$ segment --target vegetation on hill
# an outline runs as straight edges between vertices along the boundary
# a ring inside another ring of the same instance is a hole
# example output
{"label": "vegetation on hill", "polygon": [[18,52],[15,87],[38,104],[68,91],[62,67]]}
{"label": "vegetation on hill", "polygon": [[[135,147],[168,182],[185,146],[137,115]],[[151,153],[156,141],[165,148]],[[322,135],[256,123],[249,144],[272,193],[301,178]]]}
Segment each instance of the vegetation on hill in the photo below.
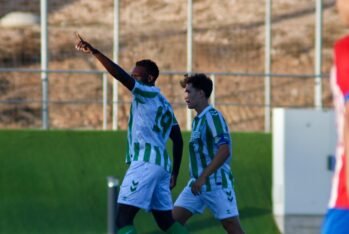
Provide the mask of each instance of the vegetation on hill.
{"label": "vegetation on hill", "polygon": [[[199,0],[194,2],[193,12],[194,18],[194,59],[193,70],[204,72],[231,72],[264,73],[264,18],[265,12],[264,1],[244,0]],[[120,0],[120,48],[119,63],[127,70],[131,69],[135,61],[144,58],[151,58],[157,62],[161,70],[186,71],[186,29],[187,1],[139,0],[140,1]],[[56,70],[93,70],[102,68],[93,58],[75,53],[73,32],[77,31],[108,55],[112,57],[113,19],[113,0],[98,1],[72,0],[51,0],[49,4],[49,49],[50,59],[49,68]],[[272,51],[272,72],[280,74],[314,74],[315,1],[273,0]],[[98,128],[103,125],[100,105],[102,84],[99,76],[75,74],[53,73],[49,75],[51,108],[50,113],[51,127],[56,128]],[[217,76],[216,85],[216,106],[226,114],[230,128],[245,131],[260,131],[264,129],[264,76]],[[40,97],[41,87],[39,74],[19,73],[0,73],[0,100],[5,104],[0,107],[0,127],[40,127]],[[40,68],[40,28],[35,27],[27,28],[1,28],[0,41],[0,67],[29,68]],[[314,103],[314,78],[274,77],[272,81],[272,106],[312,107]],[[333,0],[323,0],[323,73],[327,74],[332,63],[332,46],[335,40],[346,33],[336,13]],[[185,107],[178,82],[179,76],[162,76],[158,83],[175,107],[181,126],[185,126]],[[26,10],[39,14],[39,1],[30,1],[18,0],[8,1],[0,0],[0,17],[11,11]],[[124,129],[127,125],[129,95],[127,91],[120,86],[119,91],[120,108],[119,113],[119,126]],[[328,80],[325,75],[323,82],[323,106],[331,107],[331,96],[329,91]],[[109,101],[112,94],[109,88]],[[109,107],[109,120],[112,113]],[[94,102],[87,105],[86,100]],[[113,80],[109,79],[110,87]]]}

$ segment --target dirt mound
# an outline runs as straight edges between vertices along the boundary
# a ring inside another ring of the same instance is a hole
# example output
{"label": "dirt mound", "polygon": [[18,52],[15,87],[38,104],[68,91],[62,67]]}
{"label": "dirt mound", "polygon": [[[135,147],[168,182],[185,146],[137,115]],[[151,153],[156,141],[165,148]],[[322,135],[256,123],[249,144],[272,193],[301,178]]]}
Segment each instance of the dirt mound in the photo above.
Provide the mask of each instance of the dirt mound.
{"label": "dirt mound", "polygon": [[[201,0],[194,3],[194,70],[204,72],[237,72],[264,73],[264,3],[252,0],[225,0],[219,1]],[[120,4],[120,51],[119,64],[130,70],[135,61],[142,58],[154,59],[162,70],[186,71],[186,0],[173,1],[167,0],[122,0]],[[96,61],[90,57],[76,53],[73,48],[74,42],[73,32],[77,31],[108,55],[112,57],[113,19],[113,0],[100,1],[96,0],[87,1],[81,0],[59,1],[50,1],[49,12],[49,31],[50,69],[102,69]],[[273,63],[272,70],[276,73],[299,74],[312,74],[314,69],[314,43],[315,1],[274,0],[273,5],[273,49],[272,53]],[[50,107],[52,127],[60,128],[98,128],[102,126],[101,95],[102,84],[99,75],[50,74],[50,98],[53,102]],[[264,84],[263,77],[227,76],[218,76],[216,82],[216,103],[218,108],[224,112],[232,130],[263,130],[264,118]],[[0,35],[0,67],[39,68],[40,48],[40,31],[37,26],[19,29],[4,29]],[[272,102],[274,106],[313,106],[313,79],[273,78]],[[327,72],[332,62],[331,48],[335,39],[346,33],[335,12],[333,0],[324,0],[324,30],[323,71]],[[11,113],[12,117],[0,121],[1,127],[14,126],[37,126],[40,121],[40,95],[36,95],[36,103],[27,103],[16,112],[14,105],[7,104],[0,107],[2,113]],[[30,99],[32,92],[27,84],[28,93],[18,91],[27,83],[17,77],[24,74],[0,73],[0,100],[25,100]],[[181,125],[185,127],[185,107],[182,101],[182,94],[178,84],[179,76],[163,76],[159,81],[159,85],[174,104]],[[119,112],[120,127],[125,128],[127,119],[129,95],[121,86],[120,91],[121,108]],[[9,5],[9,1],[0,0],[3,15],[5,9],[22,10],[25,1],[16,0],[20,9]],[[327,83],[324,80],[324,94],[323,101],[325,106],[331,106],[331,98]],[[32,80],[33,90],[40,89],[40,81],[37,74],[25,80]],[[22,116],[30,116],[31,122],[18,122],[15,117],[17,112]],[[33,7],[36,1],[32,1],[32,12],[38,12],[38,8]],[[92,100],[93,104],[83,103],[83,99]],[[68,99],[78,101],[79,105],[71,103]],[[89,79],[89,89],[83,85]],[[111,100],[111,88],[108,94]],[[111,108],[109,108],[109,119],[111,115]]]}

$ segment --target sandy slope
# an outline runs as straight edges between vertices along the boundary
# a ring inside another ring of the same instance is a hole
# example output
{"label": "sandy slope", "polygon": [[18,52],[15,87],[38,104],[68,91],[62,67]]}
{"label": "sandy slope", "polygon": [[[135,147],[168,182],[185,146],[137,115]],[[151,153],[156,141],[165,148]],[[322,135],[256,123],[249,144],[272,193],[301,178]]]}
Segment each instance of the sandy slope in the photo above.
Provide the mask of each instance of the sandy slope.
{"label": "sandy slope", "polygon": [[[195,0],[194,5],[194,70],[208,72],[239,72],[262,73],[264,69],[264,1],[246,0]],[[146,57],[157,61],[161,70],[186,71],[186,0],[120,0],[120,64],[130,70],[134,61]],[[50,2],[49,27],[50,69],[103,69],[93,59],[76,53],[73,48],[74,41],[73,32],[78,31],[100,49],[111,56],[113,30],[113,0],[70,0],[62,1],[54,0]],[[273,71],[277,73],[302,74],[312,74],[314,69],[314,12],[315,0],[273,0],[273,52]],[[233,103],[234,105],[219,105],[234,130],[263,130],[264,113],[262,107],[264,98],[262,77],[257,78],[235,77],[218,77],[216,84],[217,103]],[[40,32],[38,27],[15,29],[3,28],[0,37],[0,67],[39,67]],[[313,101],[313,80],[273,79],[273,92],[272,99],[274,105],[312,106]],[[81,88],[81,76],[54,75],[50,86],[52,100],[74,99],[78,92],[81,99],[100,99],[101,81],[89,82],[85,88]],[[101,127],[100,107],[81,108],[57,105],[52,108],[51,121],[57,127]],[[324,32],[323,69],[326,74],[331,64],[332,58],[331,48],[335,40],[346,32],[341,25],[334,9],[334,0],[324,0]],[[25,105],[14,110],[12,105],[0,107],[0,122],[3,126],[36,125],[40,122],[39,105]],[[20,92],[23,81],[12,82],[14,74],[0,74],[0,87],[3,91],[0,95],[1,100],[30,97],[30,93]],[[164,77],[159,83],[173,103],[181,102],[182,96],[177,84],[179,77],[172,78]],[[17,7],[9,1],[0,0],[3,9],[30,9],[34,12],[39,12],[38,1],[32,1],[30,6],[19,0]],[[128,108],[124,104],[119,114],[120,126],[125,128]],[[179,120],[184,127],[185,106],[178,106]],[[325,81],[324,104],[329,106],[331,98]],[[129,101],[128,92],[121,88],[120,100]],[[25,119],[30,115],[32,121],[17,121],[12,117],[20,115]],[[168,86],[168,79],[172,80],[172,85]],[[239,107],[235,106],[240,104],[249,106]]]}

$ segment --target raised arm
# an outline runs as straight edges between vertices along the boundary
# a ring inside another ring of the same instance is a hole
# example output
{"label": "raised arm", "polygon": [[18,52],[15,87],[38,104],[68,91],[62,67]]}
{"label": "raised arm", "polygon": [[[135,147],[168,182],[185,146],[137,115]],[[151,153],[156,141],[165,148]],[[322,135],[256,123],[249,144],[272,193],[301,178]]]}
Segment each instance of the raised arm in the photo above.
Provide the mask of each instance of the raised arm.
{"label": "raised arm", "polygon": [[173,155],[173,168],[172,172],[170,188],[172,189],[176,186],[177,176],[178,176],[182,158],[183,150],[183,141],[182,136],[179,125],[173,125],[173,126],[170,133],[170,139],[172,140],[173,144],[173,149],[172,147]]}
{"label": "raised arm", "polygon": [[130,90],[134,89],[135,83],[135,79],[131,77],[128,73],[102,53],[91,45],[91,44],[84,40],[82,38],[77,32],[76,34],[77,42],[75,46],[75,48],[79,51],[86,53],[91,54],[96,57],[99,61],[111,75],[119,81],[127,88]]}

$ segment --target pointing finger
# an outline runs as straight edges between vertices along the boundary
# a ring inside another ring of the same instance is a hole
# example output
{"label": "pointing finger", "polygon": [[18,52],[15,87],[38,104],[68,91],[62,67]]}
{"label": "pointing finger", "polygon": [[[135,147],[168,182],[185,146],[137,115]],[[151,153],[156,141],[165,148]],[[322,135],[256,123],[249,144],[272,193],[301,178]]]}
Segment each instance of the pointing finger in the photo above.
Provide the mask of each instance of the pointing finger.
{"label": "pointing finger", "polygon": [[84,41],[81,36],[80,36],[78,32],[76,32],[74,33],[76,38],[80,41]]}

